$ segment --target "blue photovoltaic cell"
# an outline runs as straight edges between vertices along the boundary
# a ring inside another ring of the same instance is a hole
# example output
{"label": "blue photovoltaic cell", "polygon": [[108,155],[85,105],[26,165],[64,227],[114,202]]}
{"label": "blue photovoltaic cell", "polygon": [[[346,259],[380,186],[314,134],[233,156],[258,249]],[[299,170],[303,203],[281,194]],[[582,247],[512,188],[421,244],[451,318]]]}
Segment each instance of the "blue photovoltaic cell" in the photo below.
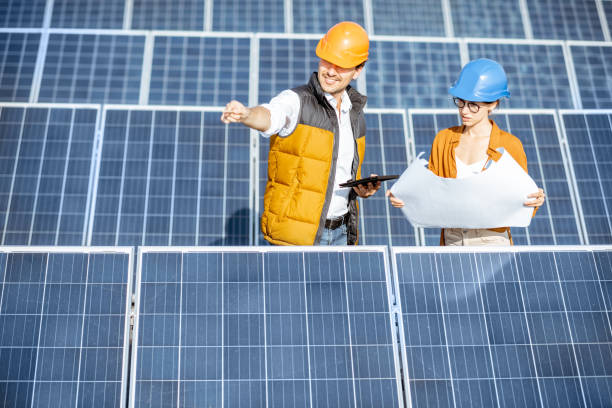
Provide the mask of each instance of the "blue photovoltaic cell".
{"label": "blue photovoltaic cell", "polygon": [[[493,118],[500,128],[514,135],[520,139],[527,157],[528,172],[538,186],[544,189],[547,197],[544,205],[539,209],[528,228],[512,228],[512,236],[515,244],[524,245],[567,244],[581,244],[577,223],[578,217],[572,201],[568,179],[564,164],[553,114],[494,114]],[[434,136],[438,131],[448,127],[455,126],[460,122],[455,114],[413,114],[412,118],[416,152],[425,151],[424,159],[428,157]],[[426,229],[426,245],[439,245],[439,229]]]}
{"label": "blue photovoltaic cell", "polygon": [[0,313],[0,400],[5,408],[42,407],[121,407],[124,403],[127,372],[126,310],[130,292],[128,287],[129,257],[127,253],[43,253],[1,253],[0,258],[1,296]]}
{"label": "blue photovoltaic cell", "polygon": [[250,170],[250,136],[247,127],[223,125],[219,120],[220,112],[203,112],[119,110],[108,110],[106,115],[91,244],[96,245],[249,245],[250,227],[249,197],[252,191],[249,184]]}
{"label": "blue photovoltaic cell", "polygon": [[317,71],[319,59],[315,53],[318,40],[298,39],[274,39],[262,38],[260,42],[259,69],[259,82],[258,97],[259,103],[266,103],[273,97],[285,89],[290,89],[304,84],[308,82],[312,72]]}
{"label": "blue photovoltaic cell", "polygon": [[578,40],[604,40],[595,0],[587,1],[566,1],[560,2],[556,0],[526,0],[534,38]]}
{"label": "blue photovoltaic cell", "polygon": [[452,102],[448,94],[448,88],[456,79],[461,69],[461,62],[458,43],[431,42],[373,41],[371,45],[371,56],[365,67],[368,101],[368,107],[393,108],[447,108],[452,106]]}
{"label": "blue photovoltaic cell", "polygon": [[296,33],[325,33],[334,25],[341,21],[352,21],[357,23],[364,27],[364,2],[361,0],[344,0],[333,2],[319,2],[314,7],[312,2],[307,0],[294,0],[292,4],[293,18],[293,31]]}
{"label": "blue photovoltaic cell", "polygon": [[40,34],[36,33],[0,33],[0,101],[28,101],[30,93],[40,40]]}
{"label": "blue photovoltaic cell", "polygon": [[450,0],[451,12],[453,21],[454,35],[458,37],[482,37],[505,38],[525,38],[519,3],[519,0],[476,0],[472,1]]}
{"label": "blue photovoltaic cell", "polygon": [[[285,32],[284,0],[265,0],[253,1],[225,0],[213,0],[213,31],[267,32]],[[313,5],[313,7],[318,7],[318,5]]]}
{"label": "blue photovoltaic cell", "polygon": [[156,36],[151,73],[149,104],[225,106],[232,98],[248,104],[249,74],[250,38],[194,37],[166,37]]}
{"label": "blue photovoltaic cell", "polygon": [[586,229],[586,233],[590,244],[612,244],[612,148],[611,144],[612,136],[612,126],[610,114],[603,112],[594,114],[570,113],[562,115],[577,187]]}
{"label": "blue photovoltaic cell", "polygon": [[601,109],[612,108],[612,65],[612,47],[608,46],[571,46],[571,52],[583,109]]}
{"label": "blue photovoltaic cell", "polygon": [[499,44],[485,43],[468,43],[470,60],[481,58],[489,58],[499,62],[503,67],[508,77],[508,88],[511,93],[511,98],[502,100],[502,107],[523,108],[574,108],[562,47],[558,45]]}
{"label": "blue photovoltaic cell", "polygon": [[84,245],[87,222],[87,204],[94,138],[98,111],[94,109],[0,107],[0,221],[3,245]]}
{"label": "blue photovoltaic cell", "polygon": [[0,27],[25,28],[41,28],[43,25],[44,13],[45,15],[46,0],[31,0],[27,1],[19,0],[0,0]]}
{"label": "blue photovoltaic cell", "polygon": [[65,28],[86,28],[121,29],[123,24],[125,0],[107,0],[103,1],[91,0],[54,0],[51,27],[54,28],[58,27]]}
{"label": "blue photovoltaic cell", "polygon": [[611,36],[612,36],[612,1],[606,0],[607,1],[602,1],[604,12],[608,25],[608,30]]}
{"label": "blue photovoltaic cell", "polygon": [[134,0],[133,19],[131,29],[138,29],[171,30],[185,30],[202,31],[204,28],[205,14],[204,10],[206,0]]}
{"label": "blue photovoltaic cell", "polygon": [[145,40],[144,36],[115,35],[65,34],[51,34],[49,40],[39,97],[39,102],[84,102],[107,103],[138,103]]}
{"label": "blue photovoltaic cell", "polygon": [[138,299],[137,338],[134,345],[131,399],[132,407],[164,407],[168,406],[219,407],[399,407],[402,403],[399,396],[394,338],[390,317],[386,269],[383,251],[309,252],[232,252],[150,253],[144,249]]}
{"label": "blue photovoltaic cell", "polygon": [[[380,113],[366,113],[366,151],[364,161],[362,165],[362,178],[372,174],[400,174],[408,167],[408,161],[406,157],[406,138],[403,125],[403,118],[402,114]],[[392,243],[396,245],[415,245],[414,229],[405,220],[400,211],[393,208],[388,204],[388,198],[384,196],[384,191],[392,185],[393,181],[383,183],[379,192],[374,196],[360,202],[360,210],[359,243],[370,245],[388,245]],[[256,242],[260,245],[267,244],[259,230],[261,212],[263,212],[264,204],[263,200],[266,187],[269,146],[269,139],[259,136],[259,214],[256,222],[257,226],[256,231],[257,237]]]}
{"label": "blue photovoltaic cell", "polygon": [[373,19],[374,27],[374,33],[378,35],[400,35],[423,36],[436,36],[441,37],[445,36],[444,19],[441,0],[436,0],[425,2],[418,0],[372,0]]}
{"label": "blue photovoltaic cell", "polygon": [[[366,113],[367,130],[366,137],[366,152],[361,172],[362,177],[367,177],[371,174],[386,175],[394,174],[399,175],[407,168],[412,152],[408,153],[408,138],[404,128],[404,118],[403,114],[379,113]],[[360,230],[359,243],[365,245],[416,245],[415,230],[407,221],[401,211],[392,207],[384,193],[396,182],[392,180],[383,183],[380,189],[375,195],[364,200],[360,200]]]}
{"label": "blue photovoltaic cell", "polygon": [[404,330],[406,364],[405,371],[413,407],[532,407],[536,406],[565,407],[605,406],[612,398],[612,334],[609,317],[610,310],[603,289],[607,283],[601,273],[610,273],[600,266],[610,268],[610,252],[547,252],[457,253],[396,253],[399,292]]}

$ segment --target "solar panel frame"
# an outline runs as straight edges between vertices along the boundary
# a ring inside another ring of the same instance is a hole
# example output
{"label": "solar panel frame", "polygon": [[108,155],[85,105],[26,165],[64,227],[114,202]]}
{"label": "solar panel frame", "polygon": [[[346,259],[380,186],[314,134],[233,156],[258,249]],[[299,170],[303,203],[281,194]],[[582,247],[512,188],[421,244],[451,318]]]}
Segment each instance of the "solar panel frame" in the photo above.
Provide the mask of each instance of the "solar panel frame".
{"label": "solar panel frame", "polygon": [[[572,166],[564,144],[564,132],[561,126],[557,111],[550,109],[501,109],[496,111],[493,120],[495,120],[495,116],[501,116],[505,121],[505,116],[524,115],[534,116],[541,115],[551,116],[554,120],[555,126],[563,168],[567,177],[567,190],[575,218],[576,226],[576,234],[579,241],[574,244],[586,243],[585,236],[582,224],[582,211],[579,205],[575,188],[575,183],[572,171]],[[458,114],[456,109],[410,109],[408,112],[409,123],[411,127],[411,138],[415,138],[415,131],[412,127],[414,124],[414,116],[419,115],[454,115]],[[542,169],[542,160],[539,158],[537,164],[540,168],[539,175],[543,181],[543,185],[538,187],[546,189],[546,184],[547,180],[544,175]],[[420,228],[423,246],[427,244],[427,237],[431,235],[431,229],[426,229]],[[551,231],[555,231],[555,219],[549,210],[547,215],[548,221],[551,227]],[[521,229],[514,227],[515,231],[525,231],[527,242],[531,245],[528,228]],[[415,140],[413,144],[415,150],[412,157],[416,157],[416,149],[419,144]],[[509,131],[512,134],[512,129],[506,129],[506,127],[500,124],[500,129]],[[452,126],[457,126],[461,124],[458,115],[457,120]],[[558,241],[555,233],[552,236],[554,242]],[[433,142],[435,136],[435,132],[431,137],[431,142]],[[536,142],[536,154],[540,152]]]}
{"label": "solar panel frame", "polygon": [[[386,283],[387,302],[389,318],[388,322],[393,329],[395,323],[394,316],[396,308],[394,302],[392,275],[389,264],[387,247],[381,246],[335,247],[328,246],[308,247],[257,246],[243,247],[235,247],[229,246],[221,248],[217,247],[170,247],[142,246],[138,248],[136,271],[134,301],[135,306],[131,358],[131,368],[129,404],[129,408],[135,408],[135,395],[137,387],[137,380],[140,313],[143,266],[143,254],[167,253],[183,255],[187,254],[202,253],[220,254],[229,253],[265,254],[269,253],[299,253],[303,254],[314,253],[349,253],[372,252],[382,254],[383,258]],[[393,362],[395,366],[395,380],[398,403],[398,408],[404,407],[404,396],[402,390],[402,378],[400,372],[400,357],[398,351],[399,340],[396,330],[390,330],[393,344]],[[180,391],[176,393],[178,403],[180,403]],[[265,382],[268,383],[267,367],[265,374]],[[264,349],[272,346],[264,342]],[[262,279],[261,283],[265,286],[266,280]],[[179,377],[176,381],[179,383],[183,380]],[[266,315],[265,308],[261,315]],[[268,387],[266,384],[266,401]],[[182,288],[182,277],[179,282]],[[354,373],[353,381],[357,380]],[[220,348],[226,348],[223,344]],[[346,314],[350,313],[347,309]]]}
{"label": "solar panel frame", "polygon": [[[564,147],[566,156],[570,164],[569,169],[572,179],[576,197],[583,197],[580,193],[580,188],[582,181],[576,175],[576,161],[573,157],[572,148],[568,139],[568,132],[565,123],[565,117],[570,116],[581,115],[585,116],[592,115],[612,115],[612,110],[608,109],[584,109],[580,110],[559,110],[560,124],[563,136],[562,145]],[[591,245],[591,239],[589,235],[589,230],[586,219],[587,215],[582,205],[582,199],[577,199],[576,204],[579,210],[579,219],[582,229],[585,244]],[[607,215],[608,230],[612,232],[612,208],[609,209],[605,201],[607,199],[602,183],[601,176],[597,167],[599,163],[596,162],[592,165],[596,166],[598,185],[599,183],[599,191],[603,200],[603,205]],[[589,138],[591,154],[594,154],[592,143],[592,139],[589,133]]]}
{"label": "solar panel frame", "polygon": [[[99,125],[101,117],[100,106],[95,104],[73,104],[51,103],[31,103],[9,102],[1,102],[0,108],[19,108],[24,109],[24,119],[29,108],[42,109],[48,109],[50,116],[53,109],[73,109],[73,122],[71,122],[71,136],[68,138],[69,142],[72,135],[72,128],[74,124],[74,116],[79,109],[86,110],[96,110],[95,130],[92,140],[92,146],[90,160],[89,177],[86,196],[86,203],[83,210],[84,222],[82,233],[83,238],[79,242],[69,243],[76,245],[84,245],[87,237],[90,211],[92,203],[92,188],[94,180],[93,176],[95,167],[95,145],[97,141]],[[68,243],[60,241],[60,230],[61,224],[62,208],[60,208],[58,213],[57,226],[55,238],[55,245],[67,244]],[[7,246],[12,242],[5,242],[6,226],[6,222],[3,222],[4,226],[0,234],[0,238]],[[33,230],[36,212],[36,207],[31,210],[33,216],[31,221],[30,240],[34,230]],[[66,165],[63,181],[65,183],[68,176]],[[67,153],[71,152],[72,143],[67,146]],[[14,177],[17,164],[14,164],[13,178]],[[10,211],[6,212],[6,220],[8,220]],[[43,156],[40,164],[41,168],[44,160]],[[63,201],[65,195],[61,194],[61,200]],[[22,120],[22,129],[25,123]],[[38,177],[42,177],[41,173]]]}
{"label": "solar panel frame", "polygon": [[[410,383],[411,377],[406,350],[407,346],[404,318],[405,314],[404,309],[408,310],[401,299],[402,292],[400,288],[401,282],[398,266],[398,255],[406,254],[427,255],[467,254],[475,257],[481,254],[502,254],[551,253],[578,252],[585,253],[612,252],[612,245],[566,245],[562,246],[535,246],[489,247],[430,247],[426,249],[415,247],[390,247],[390,253],[395,294],[397,303],[396,310],[398,314],[399,339],[402,352],[401,354],[404,377],[407,406],[413,406],[412,391]],[[570,325],[569,311],[563,299],[563,312],[567,320],[571,348],[574,352],[572,356],[578,371],[578,379],[582,390],[582,378],[575,346],[580,342],[574,340],[572,334],[573,329]],[[610,282],[609,277],[605,280],[598,272],[598,278],[603,303],[607,310],[607,322],[612,334],[612,324],[610,320],[612,305],[606,304],[611,300],[604,295],[602,285],[604,281]],[[442,322],[444,328],[443,339],[440,348],[447,349],[447,355],[451,346],[463,344],[463,340],[457,344],[448,340],[445,327],[446,323]],[[494,367],[493,355],[486,356],[491,359],[490,375],[492,380],[497,382]],[[558,274],[556,283],[559,284],[562,297],[566,296],[562,286],[563,281]],[[533,368],[536,376],[536,381],[543,380],[550,376],[538,375],[537,368]],[[455,392],[451,387],[452,402],[451,406],[457,406]],[[443,308],[444,302],[440,288],[436,301],[441,303]],[[542,395],[538,383],[539,404],[545,406]],[[496,385],[495,392],[497,399],[496,406],[508,406],[505,404],[501,405]],[[489,348],[495,343],[489,338],[483,344]],[[527,347],[534,347],[536,342],[531,339],[530,333]],[[450,372],[448,377],[443,377],[452,383],[456,381]],[[459,282],[451,279],[443,281],[452,284]],[[483,310],[478,311],[478,314],[488,314],[482,305]],[[443,282],[442,277],[438,276],[438,286]],[[451,366],[451,358],[449,354],[447,364]],[[594,258],[595,267],[597,272],[598,262]],[[528,314],[523,304],[523,314]],[[435,332],[438,328],[434,327],[429,329]],[[425,314],[425,312],[417,312],[411,314]],[[448,313],[441,310],[440,314],[444,315]],[[472,379],[469,374],[464,379]],[[531,353],[531,357],[535,361],[535,356]],[[518,282],[524,284],[519,277]],[[481,275],[477,270],[475,275]],[[431,306],[424,305],[429,310]],[[585,398],[584,390],[581,395]],[[607,344],[603,342],[593,344]],[[478,286],[482,285],[479,279]],[[464,344],[473,344],[468,341]],[[475,312],[465,311],[469,314]],[[505,313],[500,308],[500,313]]]}
{"label": "solar panel frame", "polygon": [[[6,261],[9,254],[41,254],[45,255],[62,254],[85,254],[89,255],[120,254],[127,255],[128,258],[126,276],[126,297],[124,301],[123,334],[122,356],[121,365],[122,369],[121,374],[121,384],[120,407],[125,407],[127,404],[128,380],[128,365],[130,354],[130,330],[131,326],[130,317],[133,289],[134,247],[107,247],[103,246],[95,247],[63,246],[0,246],[0,255],[5,253]],[[82,352],[85,348],[83,344],[83,326],[81,334],[80,345],[77,349]],[[35,349],[37,354],[40,349],[40,337],[42,337],[42,332],[38,334],[39,340],[39,344]],[[39,381],[35,371],[33,383],[34,387]],[[44,314],[42,310],[46,306],[42,305],[40,316],[41,326]],[[6,275],[2,273],[3,280],[1,288],[4,289]],[[33,388],[31,397],[33,407],[35,397]],[[3,289],[0,298],[0,305],[1,307],[4,290]],[[81,314],[83,319],[88,315],[85,311]],[[46,289],[48,284],[46,280],[42,283]],[[83,362],[79,360],[79,372]],[[85,381],[79,378],[77,385]],[[38,356],[35,363],[38,364]],[[84,300],[83,305],[87,304]],[[75,401],[75,406],[78,402],[79,401]]]}

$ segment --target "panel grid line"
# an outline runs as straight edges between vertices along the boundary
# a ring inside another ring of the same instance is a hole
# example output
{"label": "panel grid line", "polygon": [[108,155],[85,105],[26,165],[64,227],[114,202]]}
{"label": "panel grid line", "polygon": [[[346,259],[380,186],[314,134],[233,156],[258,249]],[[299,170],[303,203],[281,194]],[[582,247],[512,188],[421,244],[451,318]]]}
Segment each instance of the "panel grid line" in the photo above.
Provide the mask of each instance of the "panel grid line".
{"label": "panel grid line", "polygon": [[[84,284],[85,286],[85,293],[83,301],[82,317],[81,322],[81,329],[79,350],[79,360],[77,376],[77,389],[75,399],[75,406],[78,406],[80,386],[81,382],[81,365],[83,350],[83,342],[85,327],[85,322],[87,299],[87,295],[88,291],[87,288],[89,280],[89,264],[91,255],[89,253],[87,257],[86,275]],[[73,267],[74,265],[74,257],[73,259]]]}
{"label": "panel grid line", "polygon": [[47,287],[47,281],[48,265],[49,257],[48,254],[45,258],[45,271],[42,296],[40,313],[39,316],[40,321],[39,322],[38,340],[37,341],[36,356],[33,379],[35,380],[32,386],[32,395],[31,408],[34,408],[34,397],[36,389],[36,381],[38,370],[38,363],[39,361],[38,356],[41,344],[43,317],[45,296]]}
{"label": "panel grid line", "polygon": [[58,208],[58,215],[56,223],[55,240],[55,245],[58,245],[59,238],[59,234],[63,211],[63,206],[66,189],[67,180],[68,176],[68,167],[72,146],[72,141],[73,135],[75,114],[75,110],[72,110],[71,114],[70,127],[68,138],[67,147],[65,157],[62,185],[59,205]]}

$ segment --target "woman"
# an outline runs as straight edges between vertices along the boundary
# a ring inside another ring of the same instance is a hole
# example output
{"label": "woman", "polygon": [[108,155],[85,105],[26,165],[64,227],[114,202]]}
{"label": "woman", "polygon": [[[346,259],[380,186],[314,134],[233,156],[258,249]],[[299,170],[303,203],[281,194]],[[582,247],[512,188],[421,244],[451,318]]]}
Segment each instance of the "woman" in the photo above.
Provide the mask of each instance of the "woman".
{"label": "woman", "polygon": [[[501,98],[510,96],[507,86],[507,78],[503,69],[497,62],[487,59],[478,59],[466,64],[462,70],[458,80],[449,90],[458,109],[463,125],[446,129],[439,132],[433,142],[429,162],[429,169],[438,176],[448,178],[460,178],[469,177],[484,170],[490,160],[498,161],[502,154],[495,150],[502,146],[527,173],[526,156],[519,138],[501,130],[489,117],[491,113],[499,104]],[[474,229],[444,228],[441,232],[440,245],[513,245],[509,226],[489,229]],[[523,205],[536,208],[544,204],[545,196],[543,190],[527,195],[528,199]],[[398,209],[404,206],[403,202],[387,191],[391,204]]]}

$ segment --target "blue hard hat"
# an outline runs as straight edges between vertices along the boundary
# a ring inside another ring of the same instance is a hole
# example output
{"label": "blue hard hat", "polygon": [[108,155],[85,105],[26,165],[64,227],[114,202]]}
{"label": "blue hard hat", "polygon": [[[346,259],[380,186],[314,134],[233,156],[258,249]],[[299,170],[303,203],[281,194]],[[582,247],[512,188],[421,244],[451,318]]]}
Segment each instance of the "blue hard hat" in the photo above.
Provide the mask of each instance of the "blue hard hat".
{"label": "blue hard hat", "polygon": [[488,59],[481,58],[470,62],[464,66],[460,74],[459,78],[449,90],[449,94],[467,101],[480,102],[491,102],[496,101],[503,97],[509,97],[508,84],[506,75],[501,65],[495,61]]}

